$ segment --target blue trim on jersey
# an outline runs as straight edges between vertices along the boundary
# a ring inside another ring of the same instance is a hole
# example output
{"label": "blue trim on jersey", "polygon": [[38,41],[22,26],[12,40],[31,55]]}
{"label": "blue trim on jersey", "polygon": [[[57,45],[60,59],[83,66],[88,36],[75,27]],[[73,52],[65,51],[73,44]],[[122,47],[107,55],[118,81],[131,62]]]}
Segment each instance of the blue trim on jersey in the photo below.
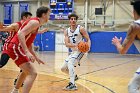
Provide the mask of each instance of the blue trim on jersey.
{"label": "blue trim on jersey", "polygon": [[76,57],[78,58],[81,54],[83,52],[79,53],[80,54]]}
{"label": "blue trim on jersey", "polygon": [[72,57],[70,58],[75,58],[76,60],[76,57]]}
{"label": "blue trim on jersey", "polygon": [[140,72],[135,72],[136,74],[140,74]]}
{"label": "blue trim on jersey", "polygon": [[65,60],[65,62],[69,62],[67,61]]}

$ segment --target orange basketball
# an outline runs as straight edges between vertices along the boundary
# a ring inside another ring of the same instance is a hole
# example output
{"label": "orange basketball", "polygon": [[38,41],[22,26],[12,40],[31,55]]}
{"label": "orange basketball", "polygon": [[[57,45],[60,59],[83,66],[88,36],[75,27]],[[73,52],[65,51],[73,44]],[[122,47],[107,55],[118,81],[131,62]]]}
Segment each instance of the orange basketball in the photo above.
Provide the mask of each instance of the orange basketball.
{"label": "orange basketball", "polygon": [[89,50],[89,46],[87,42],[84,42],[82,41],[78,43],[78,48],[80,52],[84,52],[84,53],[88,51]]}

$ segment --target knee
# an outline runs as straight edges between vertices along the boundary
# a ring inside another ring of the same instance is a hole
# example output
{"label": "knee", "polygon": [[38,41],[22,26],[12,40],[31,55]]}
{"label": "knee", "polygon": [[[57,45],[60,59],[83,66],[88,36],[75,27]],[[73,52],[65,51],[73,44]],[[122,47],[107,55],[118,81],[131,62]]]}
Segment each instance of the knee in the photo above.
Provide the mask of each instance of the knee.
{"label": "knee", "polygon": [[61,70],[63,72],[65,72],[66,69],[62,67]]}
{"label": "knee", "polygon": [[68,65],[68,69],[70,69],[74,68],[74,64],[71,62],[69,62]]}
{"label": "knee", "polygon": [[32,75],[36,77],[37,77],[37,72],[33,71],[35,72],[32,72]]}
{"label": "knee", "polygon": [[35,71],[31,71],[27,74],[35,78],[37,77],[37,72]]}

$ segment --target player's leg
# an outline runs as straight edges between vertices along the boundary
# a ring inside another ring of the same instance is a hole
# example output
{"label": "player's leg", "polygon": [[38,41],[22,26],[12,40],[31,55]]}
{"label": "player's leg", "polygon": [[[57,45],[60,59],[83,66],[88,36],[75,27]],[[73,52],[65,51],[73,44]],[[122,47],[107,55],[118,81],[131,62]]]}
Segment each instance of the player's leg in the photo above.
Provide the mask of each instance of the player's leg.
{"label": "player's leg", "polygon": [[61,71],[65,73],[65,74],[69,74],[68,65],[67,64],[68,62],[66,60],[61,68]]}
{"label": "player's leg", "polygon": [[75,67],[77,62],[79,63],[84,54],[85,53],[78,52],[74,52],[76,53],[71,54],[70,58],[69,56],[68,67],[70,78],[70,84],[69,82],[68,87],[67,85],[65,89],[70,90],[76,90],[77,88],[76,84],[75,86],[75,81],[78,80],[78,76],[76,75],[74,67]]}
{"label": "player's leg", "polygon": [[69,84],[63,89],[68,90],[76,90],[77,88],[77,86],[75,84],[75,76],[74,63],[76,59],[75,58],[71,58],[68,62],[68,68],[69,72],[70,80]]}
{"label": "player's leg", "polygon": [[4,53],[1,54],[0,64],[0,68],[1,68],[6,65],[9,59],[10,58],[8,54]]}
{"label": "player's leg", "polygon": [[140,90],[140,70],[139,72],[140,69],[140,68],[139,68],[134,75],[134,76],[131,80],[128,85],[128,89],[129,93],[140,93],[139,88]]}
{"label": "player's leg", "polygon": [[[22,84],[24,80],[23,93],[29,93],[33,84],[34,81],[37,75],[37,73],[35,69],[32,64],[31,65],[28,61],[27,63],[24,63],[19,66],[22,71],[23,71],[21,75],[23,75],[23,72],[25,76],[24,78],[20,76],[19,77],[17,81],[19,81],[17,83],[18,87],[15,89],[19,89],[19,88]],[[12,93],[14,93],[13,91]],[[24,79],[25,78],[25,81]]]}
{"label": "player's leg", "polygon": [[[20,76],[23,77],[25,76],[23,75],[22,74],[22,70],[20,70],[20,72],[17,77],[14,81],[14,85],[16,85],[17,81],[17,80]],[[24,84],[22,82],[21,88]]]}
{"label": "player's leg", "polygon": [[62,67],[61,66],[61,71],[65,73],[65,74],[69,74],[68,66],[68,62],[72,55],[70,54],[65,60],[65,61]]}
{"label": "player's leg", "polygon": [[24,72],[20,72],[20,73],[15,85],[15,88],[14,88],[12,93],[16,92],[17,93],[18,93],[18,90],[22,85],[26,77],[26,74]]}
{"label": "player's leg", "polygon": [[77,86],[75,84],[75,76],[77,79],[77,75],[75,73],[75,69],[74,69],[77,61],[77,57],[78,58],[80,53],[78,52],[74,53],[73,52],[69,58],[68,63],[67,62],[69,72],[70,80],[69,84],[64,88],[67,90],[76,90],[77,88]]}
{"label": "player's leg", "polygon": [[[23,92],[24,93],[29,93],[30,90],[33,84],[35,79],[36,79],[37,73],[35,69],[32,64],[31,65],[28,61],[28,63],[23,63],[25,64],[20,65],[21,70],[25,73],[26,73],[27,77],[26,75],[26,80],[24,81]],[[19,77],[19,79],[20,79],[20,78]],[[23,82],[22,81],[22,83],[23,83]]]}

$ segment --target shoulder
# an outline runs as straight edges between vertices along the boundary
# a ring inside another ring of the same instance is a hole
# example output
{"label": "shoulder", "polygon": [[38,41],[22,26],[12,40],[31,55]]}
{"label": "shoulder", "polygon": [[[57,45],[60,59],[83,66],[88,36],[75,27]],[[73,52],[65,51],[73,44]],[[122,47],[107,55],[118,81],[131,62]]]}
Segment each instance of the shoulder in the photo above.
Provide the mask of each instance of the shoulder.
{"label": "shoulder", "polygon": [[127,31],[127,36],[125,37],[130,38],[135,38],[137,34],[139,34],[140,29],[140,25],[136,24],[138,23],[132,22],[129,26],[128,33]]}
{"label": "shoulder", "polygon": [[139,32],[140,29],[140,25],[134,22],[130,24],[129,28],[129,32],[136,33],[137,33],[138,30]]}
{"label": "shoulder", "polygon": [[64,31],[64,35],[67,36],[68,34],[68,29],[65,29]]}
{"label": "shoulder", "polygon": [[20,25],[16,22],[17,23],[12,23],[11,26],[16,26]]}
{"label": "shoulder", "polygon": [[80,26],[80,30],[84,30],[85,28],[84,27],[79,25]]}
{"label": "shoulder", "polygon": [[13,27],[11,28],[15,29],[19,27],[19,24],[17,23],[13,23],[10,25],[6,27]]}
{"label": "shoulder", "polygon": [[39,22],[40,21],[36,20],[33,19],[29,21],[29,23],[34,24],[39,24]]}
{"label": "shoulder", "polygon": [[80,31],[81,33],[86,32],[85,28],[82,26],[80,26]]}
{"label": "shoulder", "polygon": [[41,25],[40,24],[38,20],[29,20],[29,22],[27,22],[27,25],[34,28],[34,27],[37,28]]}

